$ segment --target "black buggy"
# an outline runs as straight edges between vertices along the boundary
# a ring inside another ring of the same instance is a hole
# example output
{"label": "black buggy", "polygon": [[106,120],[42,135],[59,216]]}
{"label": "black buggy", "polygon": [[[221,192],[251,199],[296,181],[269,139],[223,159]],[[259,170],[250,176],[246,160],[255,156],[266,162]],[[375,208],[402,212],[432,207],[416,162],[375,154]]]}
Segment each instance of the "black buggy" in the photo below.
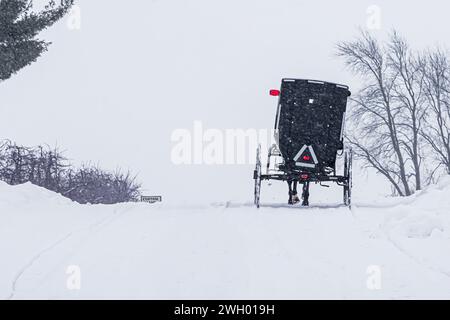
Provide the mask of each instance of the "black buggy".
{"label": "black buggy", "polygon": [[[262,173],[261,154],[261,146],[257,148],[256,166],[254,173],[255,186],[254,193],[254,203],[259,209],[260,203],[261,180],[273,180],[286,181],[289,186],[289,205],[300,201],[297,195],[297,183],[302,184],[302,205],[309,206],[309,187],[311,182],[323,184],[325,182],[334,182],[343,187],[343,201],[346,206],[351,206],[352,168],[352,150],[344,148],[343,138],[347,100],[351,94],[348,86],[320,81],[297,79],[282,79],[281,90],[271,90],[270,95],[279,97],[275,125],[275,135],[276,143],[269,149],[267,163],[264,174]],[[336,173],[336,161],[338,156],[344,158],[344,167],[342,175]]]}

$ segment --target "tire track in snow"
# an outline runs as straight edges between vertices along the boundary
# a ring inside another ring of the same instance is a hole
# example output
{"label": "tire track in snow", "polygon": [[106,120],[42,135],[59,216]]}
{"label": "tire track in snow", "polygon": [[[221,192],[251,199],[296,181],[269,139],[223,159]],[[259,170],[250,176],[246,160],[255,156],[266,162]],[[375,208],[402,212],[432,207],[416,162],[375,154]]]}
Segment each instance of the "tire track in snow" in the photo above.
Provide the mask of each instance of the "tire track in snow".
{"label": "tire track in snow", "polygon": [[[379,225],[378,228],[385,236],[387,240],[396,250],[409,259],[421,267],[426,269],[432,272],[440,274],[450,279],[450,272],[431,266],[424,262],[419,258],[401,246],[398,242],[394,240],[386,226]],[[352,214],[356,221],[362,221],[357,217],[358,213],[358,208],[352,208]],[[393,208],[396,206],[389,206],[384,207],[385,208]],[[376,206],[372,208],[377,208]]]}
{"label": "tire track in snow", "polygon": [[[112,223],[121,216],[125,213],[129,211],[132,207],[128,207],[118,212],[120,210],[118,208],[114,208],[113,214],[108,214],[100,219],[99,219],[78,231],[72,231],[37,253],[21,268],[14,278],[12,282],[10,295],[5,300],[12,300],[16,294],[17,290],[17,286],[20,280],[26,272],[32,268],[40,258],[51,251],[59,245],[66,241],[70,238],[77,234],[82,233],[85,229],[90,230],[87,235],[80,240],[80,244],[86,241],[91,237],[99,233],[104,228]],[[71,251],[73,255],[73,253],[76,249]]]}
{"label": "tire track in snow", "polygon": [[17,285],[22,276],[26,273],[26,271],[32,267],[42,256],[72,236],[72,232],[71,232],[66,235],[49,246],[39,252],[28,261],[28,263],[23,266],[16,275],[14,279],[13,280],[11,288],[11,294],[5,299],[9,300],[12,300],[17,290]]}
{"label": "tire track in snow", "polygon": [[398,250],[403,254],[421,266],[433,272],[435,272],[441,274],[450,279],[450,272],[431,266],[424,262],[420,260],[421,259],[415,256],[405,249],[397,242],[392,238],[388,231],[385,231],[386,236],[389,242]]}

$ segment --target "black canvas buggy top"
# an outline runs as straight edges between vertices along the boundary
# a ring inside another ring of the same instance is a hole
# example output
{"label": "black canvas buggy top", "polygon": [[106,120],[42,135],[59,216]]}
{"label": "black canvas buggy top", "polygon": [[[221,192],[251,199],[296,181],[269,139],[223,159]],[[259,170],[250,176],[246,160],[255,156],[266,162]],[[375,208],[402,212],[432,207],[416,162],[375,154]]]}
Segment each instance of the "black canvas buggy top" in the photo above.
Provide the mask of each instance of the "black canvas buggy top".
{"label": "black canvas buggy top", "polygon": [[[310,183],[334,182],[343,187],[344,204],[350,206],[351,200],[352,172],[352,154],[351,149],[346,149],[343,141],[345,122],[345,116],[348,98],[351,94],[347,86],[323,81],[285,78],[282,81],[280,90],[271,90],[271,95],[279,97],[275,122],[275,133],[277,143],[269,149],[266,172],[262,174],[261,151],[261,146],[257,151],[256,167],[254,171],[255,187],[255,204],[259,207],[261,180],[276,180],[288,182],[290,194],[291,194],[291,184],[294,184],[294,195],[296,183],[303,184],[303,205],[308,205]],[[344,167],[343,174],[337,174],[336,163],[338,156],[343,156]],[[273,158],[282,158],[281,163],[276,163],[272,166]]]}
{"label": "black canvas buggy top", "polygon": [[275,127],[279,148],[285,162],[286,170],[322,172],[324,173],[335,168],[336,156],[338,151],[343,149],[343,133],[347,100],[350,94],[349,88],[346,86],[320,81],[292,79],[283,79],[281,87]]}

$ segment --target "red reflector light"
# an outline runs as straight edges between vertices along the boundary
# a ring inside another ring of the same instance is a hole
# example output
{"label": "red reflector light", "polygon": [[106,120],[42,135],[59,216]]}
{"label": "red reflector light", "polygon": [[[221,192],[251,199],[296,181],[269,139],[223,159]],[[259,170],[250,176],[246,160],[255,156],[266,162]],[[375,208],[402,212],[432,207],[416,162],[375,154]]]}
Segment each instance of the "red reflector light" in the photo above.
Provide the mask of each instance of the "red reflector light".
{"label": "red reflector light", "polygon": [[273,96],[279,96],[280,94],[280,90],[275,89],[271,89],[270,91],[270,95]]}
{"label": "red reflector light", "polygon": [[301,174],[301,176],[300,176],[302,180],[306,180],[310,177],[309,176],[308,174]]}
{"label": "red reflector light", "polygon": [[311,159],[311,157],[307,155],[305,155],[304,157],[303,155],[303,160],[306,161],[312,160]]}

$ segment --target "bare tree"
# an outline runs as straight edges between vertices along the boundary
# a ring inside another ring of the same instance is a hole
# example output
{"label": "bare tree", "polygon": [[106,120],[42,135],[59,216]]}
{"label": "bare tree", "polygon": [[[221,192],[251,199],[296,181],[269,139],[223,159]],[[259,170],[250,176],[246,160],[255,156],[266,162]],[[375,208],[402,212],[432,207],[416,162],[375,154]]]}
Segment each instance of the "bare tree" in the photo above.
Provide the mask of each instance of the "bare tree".
{"label": "bare tree", "polygon": [[442,50],[439,49],[426,53],[426,63],[422,65],[422,70],[424,77],[424,91],[427,102],[429,106],[429,112],[424,126],[421,130],[421,134],[432,149],[435,159],[439,165],[443,165],[447,173],[450,174],[450,62],[447,53]]}
{"label": "bare tree", "polygon": [[421,70],[424,63],[424,59],[410,49],[407,43],[398,33],[394,31],[391,36],[390,42],[388,46],[388,64],[396,78],[393,82],[393,101],[397,104],[400,110],[397,123],[400,147],[405,151],[405,159],[410,161],[412,165],[412,170],[415,181],[415,190],[422,190],[422,168],[423,158],[420,140],[421,138],[420,131],[426,115],[427,107],[426,100],[424,96],[424,75]]}
{"label": "bare tree", "polygon": [[337,55],[343,57],[347,66],[362,78],[364,86],[352,100],[352,109],[350,116],[352,125],[350,134],[346,137],[355,150],[356,155],[363,160],[366,166],[374,168],[390,182],[396,195],[407,196],[433,182],[436,176],[441,173],[440,167],[444,166],[450,175],[450,64],[446,53],[441,50],[429,51],[425,54],[419,53],[411,49],[406,40],[393,30],[388,42],[382,45],[367,32],[361,31],[360,36],[354,41],[339,43]]}
{"label": "bare tree", "polygon": [[351,116],[354,124],[353,131],[346,139],[354,146],[356,155],[363,159],[367,165],[374,168],[390,181],[397,193],[402,196],[407,196],[413,193],[410,186],[410,178],[415,174],[409,171],[407,165],[408,157],[404,149],[405,141],[402,132],[402,125],[404,121],[402,114],[402,109],[395,100],[396,87],[398,74],[392,68],[388,49],[381,46],[376,39],[366,32],[361,31],[360,37],[354,41],[339,43],[337,55],[345,59],[346,65],[363,79],[365,85],[352,101],[354,106]]}

